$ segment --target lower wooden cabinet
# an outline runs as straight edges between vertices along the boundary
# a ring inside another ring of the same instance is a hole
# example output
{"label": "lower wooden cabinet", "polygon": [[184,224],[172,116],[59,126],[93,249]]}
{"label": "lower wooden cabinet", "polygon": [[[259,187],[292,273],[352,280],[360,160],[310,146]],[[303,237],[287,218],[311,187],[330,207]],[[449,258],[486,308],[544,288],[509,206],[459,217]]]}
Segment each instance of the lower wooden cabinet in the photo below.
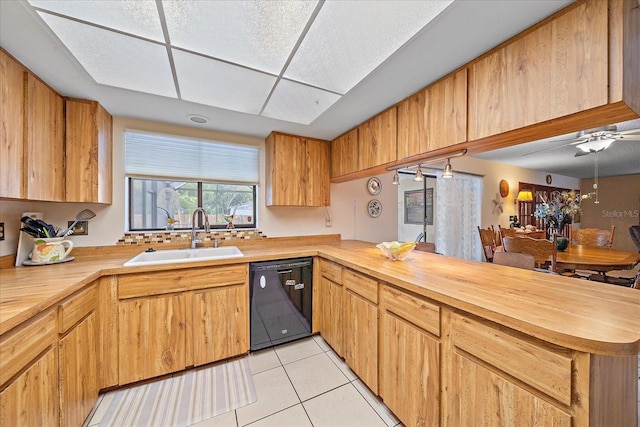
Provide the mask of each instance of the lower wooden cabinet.
{"label": "lower wooden cabinet", "polygon": [[118,354],[119,384],[125,384],[182,370],[190,366],[197,366],[246,353],[249,349],[248,263],[234,265],[198,268],[192,268],[123,275],[118,278]]}
{"label": "lower wooden cabinet", "polygon": [[338,355],[343,356],[343,328],[343,316],[344,290],[342,284],[342,267],[333,262],[322,259],[320,261],[320,274],[321,276],[319,286],[320,291],[318,294],[321,301],[316,305],[321,311],[321,333],[326,342],[329,344]]}
{"label": "lower wooden cabinet", "polygon": [[377,281],[368,277],[346,269],[343,273],[343,283],[345,287],[344,300],[344,358],[350,367],[374,393],[378,393],[378,330]]}
{"label": "lower wooden cabinet", "polygon": [[181,370],[186,367],[185,358],[185,298],[183,294],[178,295],[156,296],[119,301],[119,384],[125,384]]}
{"label": "lower wooden cabinet", "polygon": [[52,348],[47,351],[37,359],[5,389],[0,394],[0,426],[6,427],[21,426],[53,426],[58,425],[58,391],[56,351]]}
{"label": "lower wooden cabinet", "polygon": [[26,324],[4,334],[0,339],[0,391],[0,426],[55,426],[59,424],[58,369],[55,323],[56,319],[53,309]]}
{"label": "lower wooden cabinet", "polygon": [[384,402],[406,426],[435,426],[440,424],[440,343],[438,338],[439,332],[439,307],[413,295],[387,286],[382,286],[381,294],[380,395]]}
{"label": "lower wooden cabinet", "polygon": [[231,357],[247,352],[249,348],[249,320],[247,287],[243,285],[236,285],[215,288],[194,293],[192,306],[193,326],[193,361],[196,366]]}

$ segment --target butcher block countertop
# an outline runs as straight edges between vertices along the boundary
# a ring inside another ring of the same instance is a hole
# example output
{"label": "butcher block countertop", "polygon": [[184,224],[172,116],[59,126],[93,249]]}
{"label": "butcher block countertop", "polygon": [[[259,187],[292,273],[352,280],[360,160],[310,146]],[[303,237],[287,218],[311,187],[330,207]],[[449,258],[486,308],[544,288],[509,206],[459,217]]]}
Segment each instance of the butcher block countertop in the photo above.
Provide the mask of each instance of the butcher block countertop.
{"label": "butcher block countertop", "polygon": [[74,252],[75,261],[48,266],[8,268],[0,270],[0,335],[56,304],[101,276],[230,264],[318,255],[434,301],[500,324],[557,345],[585,352],[608,355],[633,355],[640,352],[640,290],[479,262],[470,261],[429,253],[414,251],[403,261],[392,261],[383,256],[373,243],[354,241],[317,242],[302,246],[299,239],[294,245],[267,245],[240,247],[245,256],[241,258],[180,264],[132,267],[122,267],[124,263],[145,248],[136,251],[120,252],[116,251]]}

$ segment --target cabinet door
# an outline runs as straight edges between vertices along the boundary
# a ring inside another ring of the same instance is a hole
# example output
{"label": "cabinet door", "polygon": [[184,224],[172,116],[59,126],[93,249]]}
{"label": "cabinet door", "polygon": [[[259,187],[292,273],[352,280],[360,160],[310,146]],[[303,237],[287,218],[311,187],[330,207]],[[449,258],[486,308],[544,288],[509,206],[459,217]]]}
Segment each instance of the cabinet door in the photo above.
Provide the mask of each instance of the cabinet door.
{"label": "cabinet door", "polygon": [[267,155],[266,164],[266,206],[277,205],[302,206],[306,203],[304,193],[308,185],[308,173],[306,163],[306,143],[298,136],[271,133],[266,141],[266,151]]}
{"label": "cabinet door", "polygon": [[455,398],[456,405],[449,407],[449,418],[446,424],[454,426],[463,425],[470,420],[480,420],[474,425],[483,426],[572,426],[572,420],[570,415],[533,393],[511,381],[506,377],[494,372],[463,354],[455,353],[453,360],[453,370],[456,374],[450,386],[452,394]]}
{"label": "cabinet door", "polygon": [[426,426],[434,426],[439,425],[440,392],[439,357],[439,343],[416,326],[394,315],[385,312],[382,316],[382,340],[381,345],[383,360],[380,367],[380,394],[384,402],[405,425]]}
{"label": "cabinet door", "polygon": [[398,136],[397,155],[398,159],[420,154],[466,141],[467,93],[467,70],[463,69],[409,97],[398,106]]}
{"label": "cabinet door", "polygon": [[26,160],[27,168],[27,198],[31,200],[64,201],[64,107],[62,97],[30,73],[27,73],[26,94],[26,122],[27,156]]}
{"label": "cabinet door", "polygon": [[0,72],[2,84],[0,88],[0,197],[17,198],[24,198],[26,194],[25,183],[23,174],[24,142],[23,136],[24,104],[24,82],[26,69],[0,48]]}
{"label": "cabinet door", "polygon": [[358,127],[358,155],[359,159],[358,168],[362,170],[388,163],[396,160],[397,135],[396,134],[396,106],[381,113]]}
{"label": "cabinet door", "polygon": [[125,384],[185,369],[185,300],[184,294],[165,296],[119,301],[119,384]]}
{"label": "cabinet door", "polygon": [[474,63],[469,68],[469,140],[478,139],[572,114],[606,104],[608,100],[608,23],[607,18],[608,2],[595,0],[583,2],[562,15]]}
{"label": "cabinet door", "polygon": [[248,310],[248,297],[246,285],[236,285],[216,288],[200,292],[195,292],[193,296],[193,345],[194,362],[196,366],[246,353],[249,349]]}
{"label": "cabinet door", "polygon": [[0,426],[55,426],[59,424],[58,407],[58,383],[56,355],[55,349],[51,348],[35,361],[31,366],[8,385],[0,394]]}
{"label": "cabinet door", "polygon": [[328,206],[330,203],[330,170],[329,166],[330,156],[330,144],[326,141],[306,138],[305,141],[307,162],[308,188],[306,189],[305,206]]}
{"label": "cabinet door", "polygon": [[347,289],[345,295],[344,328],[344,358],[350,367],[365,383],[374,393],[378,393],[378,307]]}
{"label": "cabinet door", "polygon": [[93,312],[61,339],[59,345],[61,409],[61,416],[62,424],[68,426],[77,426],[82,425],[85,419],[90,412],[98,396],[99,391],[97,370],[98,366],[97,357],[97,330],[96,313]]}
{"label": "cabinet door", "polygon": [[355,128],[345,134],[340,136],[331,142],[331,178],[333,178],[358,171],[358,129]]}
{"label": "cabinet door", "polygon": [[338,355],[343,355],[343,333],[344,329],[343,322],[343,287],[340,285],[322,276],[321,281],[321,298],[322,320],[322,336]]}
{"label": "cabinet door", "polygon": [[84,100],[66,99],[66,201],[77,202],[112,203],[112,119],[109,113],[97,102]]}

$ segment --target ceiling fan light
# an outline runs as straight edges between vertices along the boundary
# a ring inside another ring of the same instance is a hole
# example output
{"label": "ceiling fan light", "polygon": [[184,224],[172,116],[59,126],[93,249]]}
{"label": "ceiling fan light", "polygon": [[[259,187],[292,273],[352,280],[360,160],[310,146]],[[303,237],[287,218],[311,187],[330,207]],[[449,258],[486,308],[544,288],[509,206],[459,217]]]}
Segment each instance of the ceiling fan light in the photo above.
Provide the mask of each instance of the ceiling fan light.
{"label": "ceiling fan light", "polygon": [[595,137],[590,140],[581,144],[577,145],[577,148],[586,153],[603,151],[609,147],[616,139],[604,137]]}

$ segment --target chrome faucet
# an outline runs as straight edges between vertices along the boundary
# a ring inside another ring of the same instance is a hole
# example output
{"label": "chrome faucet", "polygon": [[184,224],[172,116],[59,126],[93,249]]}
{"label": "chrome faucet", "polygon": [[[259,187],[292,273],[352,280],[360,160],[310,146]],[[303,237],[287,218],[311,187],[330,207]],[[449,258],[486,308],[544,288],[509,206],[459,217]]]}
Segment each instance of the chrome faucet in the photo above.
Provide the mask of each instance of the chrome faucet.
{"label": "chrome faucet", "polygon": [[196,216],[198,212],[202,212],[204,216],[205,222],[204,226],[205,228],[205,232],[210,232],[210,227],[208,219],[208,214],[204,208],[199,207],[194,210],[192,217],[191,245],[191,249],[195,249],[197,244],[197,243],[201,243],[204,241],[201,239],[196,239]]}

